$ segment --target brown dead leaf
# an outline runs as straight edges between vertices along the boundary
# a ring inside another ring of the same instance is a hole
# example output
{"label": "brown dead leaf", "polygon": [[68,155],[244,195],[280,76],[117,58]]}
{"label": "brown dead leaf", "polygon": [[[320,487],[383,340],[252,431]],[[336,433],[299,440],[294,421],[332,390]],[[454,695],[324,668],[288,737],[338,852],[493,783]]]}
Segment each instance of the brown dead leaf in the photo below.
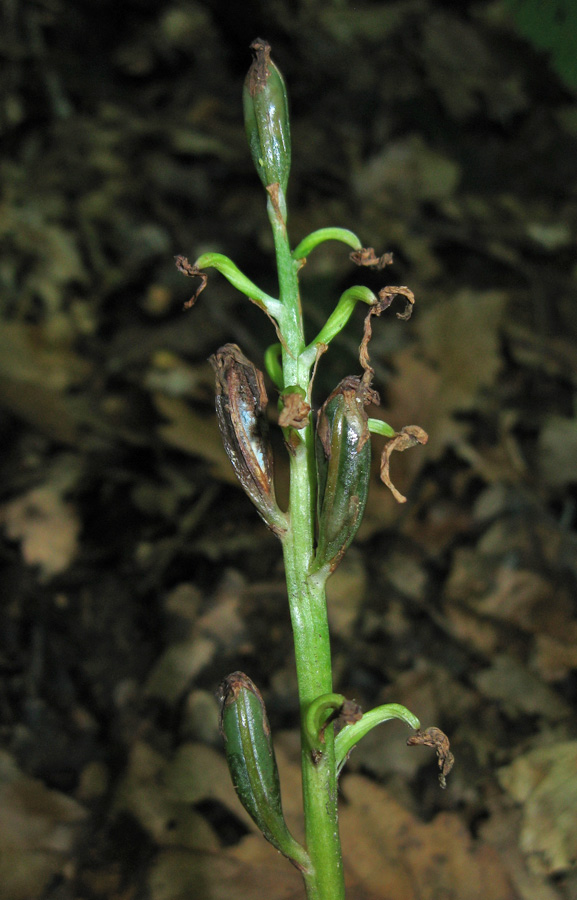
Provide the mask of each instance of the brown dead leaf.
{"label": "brown dead leaf", "polygon": [[[373,900],[435,900],[440,896],[457,897],[461,900],[518,900],[496,850],[484,843],[473,841],[464,823],[455,814],[441,814],[431,823],[422,823],[382,788],[364,777],[348,776],[343,781],[344,800],[340,814],[347,891],[354,897]],[[291,900],[305,896],[298,872],[260,836],[234,794],[223,757],[210,748],[200,745],[184,744],[171,764],[160,765],[150,750],[137,766],[139,784],[164,785],[173,803],[194,804],[209,797],[220,801],[247,825],[251,832],[236,847],[217,852],[199,844],[196,850],[162,840],[165,849],[158,856],[149,876],[151,900],[187,900],[192,895],[199,900],[244,900]],[[302,828],[300,804],[298,749],[293,752],[287,735],[275,743],[281,777],[285,817],[291,830],[299,838]],[[151,806],[141,799],[129,806],[149,831],[150,827],[142,812]],[[155,834],[163,834],[162,824]]]}
{"label": "brown dead leaf", "polygon": [[86,816],[85,810],[74,800],[58,792],[47,789],[41,782],[22,773],[8,754],[0,751],[0,900],[29,900],[43,895],[43,891],[53,878],[62,872],[72,855],[79,828]]}
{"label": "brown dead leaf", "polygon": [[145,695],[161,699],[170,704],[176,704],[183,696],[201,670],[211,662],[217,650],[217,644],[213,639],[197,635],[189,639],[170,644],[160,656],[150,672],[144,688]]}
{"label": "brown dead leaf", "polygon": [[[394,460],[394,480],[405,495],[427,461],[438,458],[447,446],[458,448],[466,435],[468,426],[454,416],[457,412],[474,409],[485,390],[493,386],[502,364],[499,341],[499,334],[506,307],[505,293],[464,291],[449,300],[440,302],[428,309],[425,301],[421,301],[414,325],[419,340],[393,355],[392,361],[395,373],[388,388],[387,401],[379,415],[398,431],[408,422],[416,422],[429,436],[427,447]],[[397,504],[386,489],[377,484],[371,484],[360,537],[398,519],[399,511]]]}
{"label": "brown dead leaf", "polygon": [[558,416],[550,416],[546,420],[539,435],[538,450],[538,457],[540,472],[547,485],[554,488],[564,488],[569,484],[577,482],[577,420]]}
{"label": "brown dead leaf", "polygon": [[535,667],[545,682],[551,682],[560,681],[569,676],[570,672],[577,669],[577,622],[572,621],[567,623],[564,639],[557,639],[545,634],[536,634],[535,639],[534,662]]}
{"label": "brown dead leaf", "polygon": [[459,166],[451,159],[427,146],[420,135],[412,134],[386,143],[383,151],[369,159],[358,171],[355,178],[355,189],[361,199],[387,207],[394,202],[401,203],[405,206],[422,201],[437,201],[452,194],[457,186],[460,176]]}
{"label": "brown dead leaf", "polygon": [[52,439],[66,445],[75,445],[79,442],[81,421],[89,418],[87,414],[90,401],[78,396],[71,397],[58,390],[46,388],[39,384],[16,380],[0,376],[0,405],[16,416]]}
{"label": "brown dead leaf", "polygon": [[495,849],[481,842],[475,842],[461,819],[453,813],[441,813],[430,823],[421,822],[395,800],[385,789],[359,776],[350,776],[343,781],[343,790],[347,803],[341,807],[340,819],[345,861],[345,871],[351,880],[372,897],[384,900],[394,896],[398,900],[435,900],[440,897],[455,898],[462,900],[517,900],[518,896]]}
{"label": "brown dead leaf", "polygon": [[212,900],[299,900],[304,894],[300,875],[287,861],[284,866],[281,855],[262,839],[250,835],[236,848],[225,853],[188,852],[175,848],[161,852],[152,867],[148,882],[150,900]]}
{"label": "brown dead leaf", "polygon": [[[573,609],[571,597],[566,588],[527,568],[515,568],[506,564],[493,554],[484,555],[477,550],[462,548],[454,553],[452,569],[445,586],[446,611],[449,618],[466,616],[469,611],[487,624],[507,623],[530,634],[545,634],[563,641],[571,627]],[[501,552],[516,545],[514,530],[509,526],[509,532],[500,527],[498,533],[502,535]]]}
{"label": "brown dead leaf", "polygon": [[61,391],[83,382],[90,373],[91,365],[87,359],[76,354],[66,342],[53,342],[41,328],[21,322],[9,322],[3,321],[0,333],[0,376],[19,382],[39,385],[46,389]]}
{"label": "brown dead leaf", "polygon": [[513,718],[521,714],[542,716],[554,721],[569,715],[570,708],[556,692],[522,664],[513,657],[503,653],[495,656],[489,668],[485,669],[473,676],[474,682],[484,696],[499,702],[506,713]]}
{"label": "brown dead leaf", "polygon": [[168,444],[184,452],[198,456],[211,464],[216,478],[227,483],[237,483],[232,467],[224,449],[215,415],[199,416],[183,399],[159,392],[153,393],[153,401],[159,414],[168,421],[158,427],[161,438]]}
{"label": "brown dead leaf", "polygon": [[345,554],[342,562],[327,583],[327,599],[329,620],[332,633],[344,639],[350,639],[354,623],[359,613],[365,595],[367,584],[367,573],[364,559],[354,546]]}
{"label": "brown dead leaf", "polygon": [[490,816],[480,825],[480,835],[489,843],[497,848],[500,856],[522,900],[565,900],[547,877],[529,869],[526,860],[518,846],[521,812],[520,808],[512,808],[508,797],[504,795],[497,795],[489,802]]}
{"label": "brown dead leaf", "polygon": [[509,766],[498,770],[499,780],[507,792],[518,802],[523,804],[520,844],[521,850],[527,855],[530,866],[538,872],[550,874],[566,871],[577,863],[577,741],[569,741],[531,751],[518,758]]}
{"label": "brown dead leaf", "polygon": [[4,505],[0,510],[0,521],[9,539],[21,542],[22,555],[26,564],[39,567],[43,578],[49,578],[66,570],[72,562],[78,550],[78,541],[81,525],[76,509],[72,504],[64,500],[56,487],[46,485],[34,489]]}
{"label": "brown dead leaf", "polygon": [[[213,749],[199,745],[183,745],[183,753],[170,762],[143,741],[137,741],[131,749],[127,769],[117,788],[112,808],[114,814],[126,812],[133,816],[146,833],[161,846],[182,846],[194,851],[201,850],[216,852],[220,846],[218,838],[208,823],[192,806],[197,800],[206,797],[211,788],[204,785],[205,777],[211,785],[216,771],[226,788],[225,778],[228,774],[226,763]],[[230,804],[234,797],[234,791],[231,784],[225,798]],[[176,779],[173,786],[170,779]]]}
{"label": "brown dead leaf", "polygon": [[493,384],[502,365],[499,344],[499,330],[506,304],[506,295],[498,292],[475,293],[463,291],[451,299],[437,304],[429,309],[421,302],[415,326],[419,337],[418,343],[399,352],[393,359],[396,374],[392,381],[389,393],[389,407],[383,415],[396,429],[408,421],[417,422],[426,430],[430,438],[426,453],[421,453],[420,458],[436,458],[446,445],[456,441],[463,432],[464,426],[453,419],[454,412],[473,409],[478,402],[479,391]]}

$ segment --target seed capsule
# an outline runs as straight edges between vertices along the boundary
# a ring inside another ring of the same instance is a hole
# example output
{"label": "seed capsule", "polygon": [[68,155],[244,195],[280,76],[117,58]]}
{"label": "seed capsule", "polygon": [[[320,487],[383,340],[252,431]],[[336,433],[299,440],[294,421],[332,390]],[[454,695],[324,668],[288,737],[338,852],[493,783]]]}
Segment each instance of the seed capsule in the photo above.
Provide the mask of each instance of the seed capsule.
{"label": "seed capsule", "polygon": [[364,407],[370,401],[376,399],[376,395],[363,384],[359,378],[351,376],[344,379],[331,394],[319,412],[316,439],[316,448],[318,491],[318,539],[316,555],[312,571],[317,571],[328,565],[333,572],[358,530],[365,508],[369,485],[371,450],[367,415]]}
{"label": "seed capsule", "polygon": [[282,810],[279,774],[273,747],[270,728],[262,696],[250,678],[241,672],[234,672],[223,681],[219,690],[221,702],[221,731],[224,737],[227,760],[236,792],[243,806],[266,838],[301,870],[307,870],[309,862],[305,849],[290,835]]}
{"label": "seed capsule", "polygon": [[240,483],[271,530],[280,536],[286,531],[286,518],[276,503],[273,479],[273,457],[268,435],[268,425],[265,413],[268,398],[265,390],[263,374],[244,355],[236,344],[226,344],[209,358],[216,375],[216,409],[218,422],[224,445]]}
{"label": "seed capsule", "polygon": [[261,181],[265,187],[278,182],[286,193],[291,161],[291,146],[288,101],[285,83],[280,72],[270,58],[271,46],[263,39],[257,39],[250,45],[254,53],[254,58],[246,77],[243,92],[243,101],[245,126],[252,157]]}

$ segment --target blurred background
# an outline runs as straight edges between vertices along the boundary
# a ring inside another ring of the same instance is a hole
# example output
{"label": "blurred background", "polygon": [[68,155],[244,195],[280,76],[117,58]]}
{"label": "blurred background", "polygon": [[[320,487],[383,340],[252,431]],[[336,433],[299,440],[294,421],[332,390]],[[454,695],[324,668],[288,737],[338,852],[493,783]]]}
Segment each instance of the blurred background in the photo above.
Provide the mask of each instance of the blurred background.
{"label": "blurred background", "polygon": [[[0,900],[185,900],[282,900],[303,896],[298,875],[255,831],[230,788],[218,730],[215,690],[222,677],[239,668],[262,689],[276,739],[288,821],[299,834],[298,714],[293,655],[280,548],[236,484],[217,432],[209,354],[232,340],[258,365],[275,334],[268,320],[214,271],[194,310],[182,310],[197,284],[177,273],[173,257],[219,250],[272,295],[277,286],[263,189],[252,167],[242,122],[241,91],[254,37],[267,38],[288,85],[292,109],[293,163],[288,195],[291,240],[330,224],[350,228],[379,253],[393,251],[394,265],[378,275],[352,267],[345,247],[331,242],[314,252],[302,275],[302,294],[311,338],[349,284],[408,285],[418,298],[411,322],[400,322],[392,310],[375,323],[371,354],[383,418],[396,427],[417,423],[430,433],[429,445],[392,458],[392,479],[409,501],[400,507],[375,475],[362,531],[329,585],[336,688],[365,707],[396,700],[449,734],[457,761],[445,792],[439,789],[433,752],[405,746],[406,728],[395,722],[375,730],[357,747],[341,780],[343,841],[350,897],[359,900],[573,900],[577,895],[577,429],[575,397],[577,382],[577,4],[534,0],[401,0],[390,2],[335,0],[92,0],[3,0],[0,45],[0,427]],[[342,376],[357,373],[363,314],[359,309],[319,366],[314,397],[319,406]],[[286,454],[279,439],[276,450],[278,493],[286,492]]]}

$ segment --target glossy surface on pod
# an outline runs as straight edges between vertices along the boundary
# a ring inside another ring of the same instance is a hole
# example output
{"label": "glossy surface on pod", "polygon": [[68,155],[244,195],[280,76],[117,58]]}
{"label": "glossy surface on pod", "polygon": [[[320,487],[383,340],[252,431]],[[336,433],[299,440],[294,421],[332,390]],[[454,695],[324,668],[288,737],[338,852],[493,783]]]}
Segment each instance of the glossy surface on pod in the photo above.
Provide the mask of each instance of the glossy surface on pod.
{"label": "glossy surface on pod", "polygon": [[219,427],[225,448],[240,483],[255,505],[267,525],[278,535],[282,535],[286,529],[286,518],[277,505],[274,492],[272,451],[268,436],[268,427],[266,416],[267,397],[263,375],[244,355],[236,344],[225,344],[209,359],[216,375],[216,410]]}
{"label": "glossy surface on pod", "polygon": [[371,448],[367,416],[365,411],[366,391],[358,378],[352,376],[343,380],[332,393],[319,412],[316,440],[316,448],[318,491],[318,543],[313,572],[328,566],[330,571],[334,571],[358,530],[365,508],[369,485],[371,454]]}
{"label": "glossy surface on pod", "polygon": [[221,711],[221,731],[224,737],[227,760],[236,792],[242,804],[266,839],[300,868],[306,868],[308,859],[302,846],[295,841],[289,831],[284,818],[281,802],[280,782],[269,724],[262,696],[250,678],[241,672],[234,672],[223,681],[220,687]]}
{"label": "glossy surface on pod", "polygon": [[291,161],[291,142],[287,91],[282,75],[270,57],[270,45],[265,41],[258,39],[250,46],[254,53],[254,59],[246,78],[243,91],[243,103],[246,133],[255,166],[264,187],[278,182],[286,193]]}

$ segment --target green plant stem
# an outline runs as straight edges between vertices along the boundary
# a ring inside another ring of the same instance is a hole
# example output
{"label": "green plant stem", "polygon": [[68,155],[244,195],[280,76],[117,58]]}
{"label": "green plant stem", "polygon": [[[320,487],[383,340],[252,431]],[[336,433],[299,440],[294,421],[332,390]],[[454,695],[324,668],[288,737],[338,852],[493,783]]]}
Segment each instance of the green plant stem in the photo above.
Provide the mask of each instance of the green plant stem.
{"label": "green plant stem", "polygon": [[[315,477],[313,432],[310,424],[300,431],[290,456],[289,528],[282,539],[288,595],[294,639],[301,717],[301,756],[306,842],[313,869],[305,878],[308,900],[344,900],[344,887],[341,851],[337,817],[337,781],[332,729],[327,729],[325,747],[320,759],[313,760],[304,727],[307,708],[316,698],[332,691],[331,655],[325,591],[326,575],[308,575],[314,552],[314,517]],[[279,324],[283,345],[283,373],[285,385],[299,385],[309,394],[309,368],[298,362],[305,343],[297,276],[298,262],[292,258],[286,228],[286,207],[281,191],[276,205],[269,199],[268,212],[273,232],[279,280],[279,293],[283,311]]]}

